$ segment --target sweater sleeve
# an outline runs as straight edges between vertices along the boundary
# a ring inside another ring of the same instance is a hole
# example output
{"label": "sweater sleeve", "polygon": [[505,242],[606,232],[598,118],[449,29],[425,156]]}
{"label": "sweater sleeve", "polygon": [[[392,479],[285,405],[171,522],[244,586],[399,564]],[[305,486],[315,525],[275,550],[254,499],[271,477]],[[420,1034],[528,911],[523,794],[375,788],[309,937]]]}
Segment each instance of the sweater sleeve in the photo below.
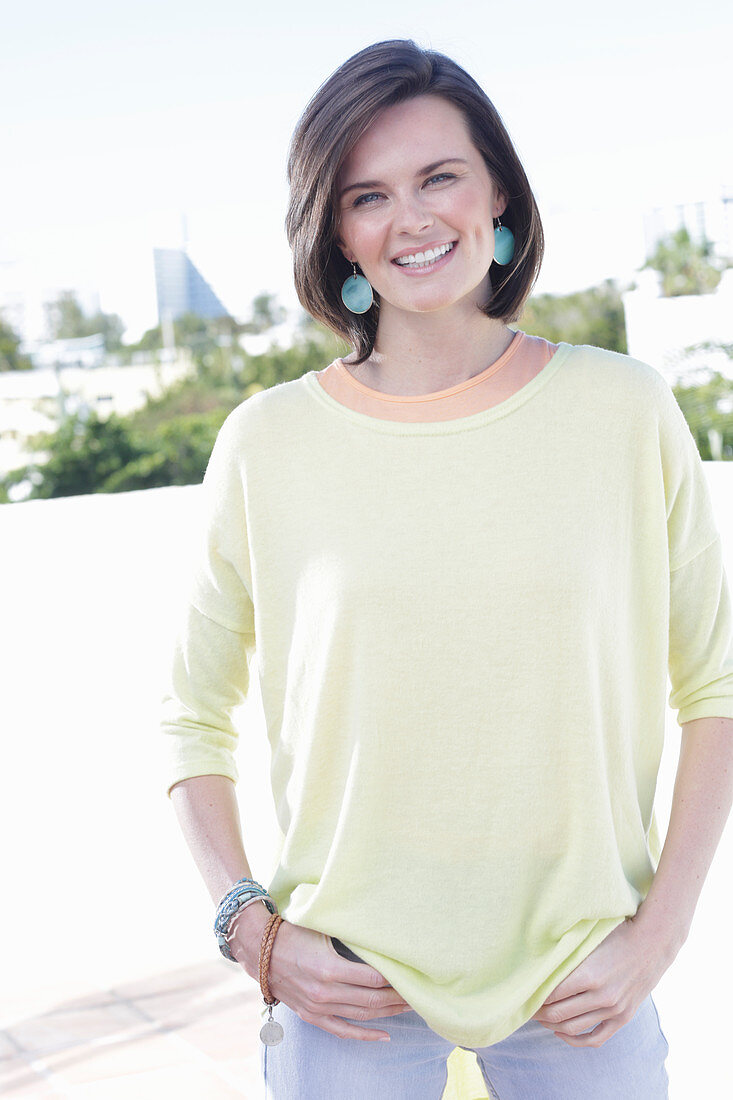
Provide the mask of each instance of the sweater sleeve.
{"label": "sweater sleeve", "polygon": [[716,524],[710,492],[703,464],[691,431],[668,383],[660,376],[662,395],[660,423],[660,443],[666,501],[670,575],[669,648],[670,707],[676,711],[678,725],[700,717],[733,717],[733,611],[720,534]]}
{"label": "sweater sleeve", "polygon": [[669,672],[672,688],[668,704],[677,711],[677,721],[680,726],[693,719],[704,717],[733,717],[733,616],[729,586],[723,563],[721,540],[719,536],[691,560],[673,571],[670,580]]}
{"label": "sweater sleeve", "polygon": [[238,736],[232,715],[235,707],[245,701],[250,681],[250,665],[255,652],[254,614],[246,521],[246,508],[243,467],[235,414],[231,414],[219,433],[204,477],[202,525],[189,589],[174,644],[168,684],[162,702],[162,728],[168,797],[174,783],[199,775],[222,774],[237,782],[239,777],[234,757]]}

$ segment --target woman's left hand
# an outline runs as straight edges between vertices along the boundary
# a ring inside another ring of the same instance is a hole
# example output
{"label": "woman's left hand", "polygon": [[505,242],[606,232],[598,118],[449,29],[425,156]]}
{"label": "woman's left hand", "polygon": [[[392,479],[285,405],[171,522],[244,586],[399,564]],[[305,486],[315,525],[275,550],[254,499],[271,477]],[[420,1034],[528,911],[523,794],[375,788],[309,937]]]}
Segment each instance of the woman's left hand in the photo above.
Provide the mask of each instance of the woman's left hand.
{"label": "woman's left hand", "polygon": [[[631,918],[626,918],[557,986],[533,1017],[570,1045],[600,1047],[633,1017],[641,1003],[654,988],[673,960],[674,955],[657,937],[652,938]],[[582,1035],[578,1033],[592,1027],[594,1031]]]}

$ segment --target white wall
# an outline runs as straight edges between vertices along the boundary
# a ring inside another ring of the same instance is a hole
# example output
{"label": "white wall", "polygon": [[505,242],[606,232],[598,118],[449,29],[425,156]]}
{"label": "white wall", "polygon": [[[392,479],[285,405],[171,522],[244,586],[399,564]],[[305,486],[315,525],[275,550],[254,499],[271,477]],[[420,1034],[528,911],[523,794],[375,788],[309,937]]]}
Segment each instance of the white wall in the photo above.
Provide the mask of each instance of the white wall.
{"label": "white wall", "polygon": [[636,275],[637,289],[622,294],[626,326],[628,354],[652,365],[673,382],[693,366],[708,366],[733,379],[733,359],[722,353],[702,352],[690,358],[684,355],[684,349],[707,341],[733,345],[733,268],[723,274],[716,293],[673,297],[659,297],[658,274],[649,270]]}

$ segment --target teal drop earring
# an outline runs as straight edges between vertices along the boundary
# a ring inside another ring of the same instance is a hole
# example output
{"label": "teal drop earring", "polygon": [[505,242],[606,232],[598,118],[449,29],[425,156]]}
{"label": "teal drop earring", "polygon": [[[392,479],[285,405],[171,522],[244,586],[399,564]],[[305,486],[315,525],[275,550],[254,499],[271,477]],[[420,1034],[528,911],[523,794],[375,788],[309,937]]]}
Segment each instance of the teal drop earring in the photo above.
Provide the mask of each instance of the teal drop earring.
{"label": "teal drop earring", "polygon": [[508,264],[512,259],[514,255],[515,245],[514,236],[511,230],[507,227],[502,226],[500,218],[497,218],[498,225],[494,229],[495,245],[494,262],[502,266]]}
{"label": "teal drop earring", "polygon": [[349,275],[343,284],[341,290],[341,297],[344,304],[350,311],[356,314],[366,313],[371,307],[374,301],[372,287],[365,276],[356,274],[356,265],[352,260],[353,275]]}

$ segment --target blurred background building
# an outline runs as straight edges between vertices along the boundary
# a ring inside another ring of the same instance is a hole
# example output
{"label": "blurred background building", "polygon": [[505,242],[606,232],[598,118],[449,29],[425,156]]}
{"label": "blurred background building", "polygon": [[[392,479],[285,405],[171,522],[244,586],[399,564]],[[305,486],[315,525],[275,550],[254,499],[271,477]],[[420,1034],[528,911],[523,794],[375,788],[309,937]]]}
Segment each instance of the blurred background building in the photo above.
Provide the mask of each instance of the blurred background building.
{"label": "blurred background building", "polygon": [[683,227],[687,230],[693,242],[700,243],[707,240],[712,243],[714,255],[721,259],[733,258],[733,187],[724,187],[719,196],[654,207],[644,212],[643,223],[646,256],[650,256],[660,241]]}
{"label": "blurred background building", "polygon": [[193,313],[202,318],[218,318],[230,315],[218,297],[190,259],[185,249],[156,248],[153,250],[158,314],[161,325],[178,318],[187,313]]}

